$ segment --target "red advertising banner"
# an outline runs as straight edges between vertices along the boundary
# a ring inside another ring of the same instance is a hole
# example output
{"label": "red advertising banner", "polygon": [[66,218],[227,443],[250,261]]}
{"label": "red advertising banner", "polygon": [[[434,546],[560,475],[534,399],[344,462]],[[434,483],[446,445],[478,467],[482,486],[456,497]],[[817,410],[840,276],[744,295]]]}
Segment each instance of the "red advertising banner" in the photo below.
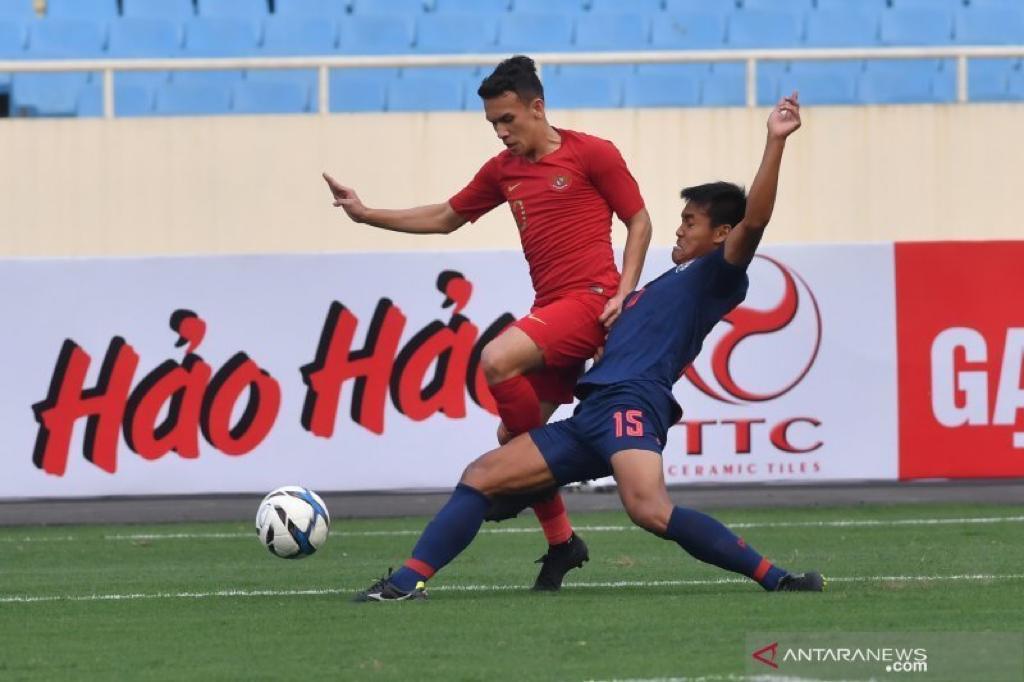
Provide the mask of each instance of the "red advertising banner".
{"label": "red advertising banner", "polygon": [[896,243],[895,252],[899,405],[900,479],[1024,476],[1024,242]]}

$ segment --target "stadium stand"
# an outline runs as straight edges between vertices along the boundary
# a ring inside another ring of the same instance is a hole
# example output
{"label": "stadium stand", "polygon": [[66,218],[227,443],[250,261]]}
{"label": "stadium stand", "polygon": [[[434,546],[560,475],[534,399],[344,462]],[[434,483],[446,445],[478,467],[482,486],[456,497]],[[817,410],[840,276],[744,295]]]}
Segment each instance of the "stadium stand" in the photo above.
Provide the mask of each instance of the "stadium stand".
{"label": "stadium stand", "polygon": [[129,17],[155,19],[160,19],[183,22],[189,19],[195,15],[195,7],[192,0],[121,0],[122,16]]}
{"label": "stadium stand", "polygon": [[[760,49],[896,46],[1024,45],[1024,5],[1018,0],[632,0],[628,4],[617,0],[119,0],[46,0],[44,16],[37,16],[34,0],[0,0],[0,59],[138,58],[438,54]],[[745,64],[725,63],[578,65],[545,68],[553,107],[667,106],[737,106],[745,104]],[[218,71],[118,72],[115,93],[132,99],[116,110],[127,115],[223,112],[238,101],[247,112],[315,110],[317,75],[314,69],[222,70]],[[795,86],[811,104],[948,102],[956,99],[955,60],[761,61],[757,64],[757,101],[764,105]],[[475,106],[474,93],[481,77],[481,67],[334,69],[330,75],[331,111],[455,110]],[[93,115],[99,78],[86,73],[24,74],[0,74],[0,97],[9,96],[12,115]],[[1021,59],[989,58],[969,61],[968,99],[999,102],[1021,99]],[[221,89],[214,102],[186,111],[209,86]],[[275,92],[285,99],[277,109],[266,100]],[[166,89],[169,84],[204,86],[193,89]]]}
{"label": "stadium stand", "polygon": [[[181,56],[183,33],[181,24],[170,20],[155,18],[123,17],[110,21],[107,55],[113,58],[169,58]],[[137,85],[152,89],[170,80],[169,71],[133,71],[117,73],[115,83]]]}

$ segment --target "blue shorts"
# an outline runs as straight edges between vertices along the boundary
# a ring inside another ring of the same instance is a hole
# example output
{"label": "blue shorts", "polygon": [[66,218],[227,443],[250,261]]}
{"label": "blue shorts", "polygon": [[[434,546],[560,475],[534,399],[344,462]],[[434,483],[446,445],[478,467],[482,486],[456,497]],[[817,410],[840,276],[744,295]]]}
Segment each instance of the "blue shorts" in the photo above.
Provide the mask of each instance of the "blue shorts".
{"label": "blue shorts", "polygon": [[530,431],[530,436],[538,448],[559,485],[612,475],[611,457],[622,450],[639,449],[661,453],[665,442],[667,429],[670,425],[671,407],[668,402],[632,386],[615,385],[595,391],[582,401],[572,417]]}

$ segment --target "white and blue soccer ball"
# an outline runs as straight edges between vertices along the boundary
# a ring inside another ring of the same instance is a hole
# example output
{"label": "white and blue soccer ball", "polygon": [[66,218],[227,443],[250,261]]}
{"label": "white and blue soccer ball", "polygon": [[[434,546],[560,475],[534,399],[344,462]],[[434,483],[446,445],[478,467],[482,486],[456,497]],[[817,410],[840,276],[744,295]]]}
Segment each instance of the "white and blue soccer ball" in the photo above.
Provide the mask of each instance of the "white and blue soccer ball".
{"label": "white and blue soccer ball", "polygon": [[322,499],[315,492],[300,486],[283,486],[272,491],[262,500],[258,508],[255,523],[258,536],[261,542],[275,556],[292,559],[303,558],[315,553],[328,538],[330,522],[328,510]]}

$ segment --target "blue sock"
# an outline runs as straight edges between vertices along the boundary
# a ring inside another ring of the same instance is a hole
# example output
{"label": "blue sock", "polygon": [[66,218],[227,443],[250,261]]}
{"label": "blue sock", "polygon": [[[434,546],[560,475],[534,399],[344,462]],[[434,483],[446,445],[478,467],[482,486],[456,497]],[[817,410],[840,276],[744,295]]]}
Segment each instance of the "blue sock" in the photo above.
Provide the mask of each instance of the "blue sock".
{"label": "blue sock", "polygon": [[451,561],[470,544],[478,532],[492,501],[473,487],[459,483],[447,503],[427,526],[413,550],[411,559],[391,575],[390,582],[401,591],[413,590],[418,582],[427,580]]}
{"label": "blue sock", "polygon": [[777,589],[779,582],[788,572],[773,565],[717,520],[698,511],[676,506],[670,517],[665,537],[674,541],[695,558],[727,570],[745,575],[755,580],[765,589],[771,591]]}

